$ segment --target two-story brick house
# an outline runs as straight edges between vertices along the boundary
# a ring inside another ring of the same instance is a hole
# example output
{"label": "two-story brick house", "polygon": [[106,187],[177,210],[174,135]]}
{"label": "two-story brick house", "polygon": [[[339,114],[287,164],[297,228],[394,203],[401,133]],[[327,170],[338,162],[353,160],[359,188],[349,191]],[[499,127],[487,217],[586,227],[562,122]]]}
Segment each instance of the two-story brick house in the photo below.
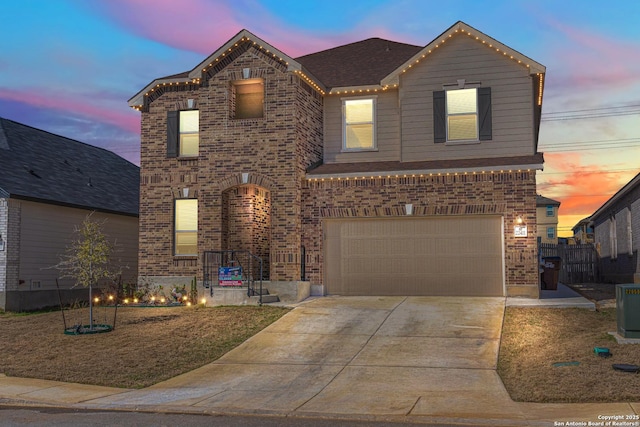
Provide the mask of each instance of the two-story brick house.
{"label": "two-story brick house", "polygon": [[[244,29],[190,71],[154,80],[128,102],[142,113],[140,235],[139,275],[167,282],[195,276],[202,280],[202,253],[207,250],[247,249],[266,260],[265,276],[274,284],[309,282],[322,293],[348,295],[485,295],[538,296],[536,242],[536,171],[542,169],[543,158],[537,147],[545,67],[460,21],[424,47],[373,38],[294,59]],[[528,233],[515,233],[515,226],[527,224]]]}

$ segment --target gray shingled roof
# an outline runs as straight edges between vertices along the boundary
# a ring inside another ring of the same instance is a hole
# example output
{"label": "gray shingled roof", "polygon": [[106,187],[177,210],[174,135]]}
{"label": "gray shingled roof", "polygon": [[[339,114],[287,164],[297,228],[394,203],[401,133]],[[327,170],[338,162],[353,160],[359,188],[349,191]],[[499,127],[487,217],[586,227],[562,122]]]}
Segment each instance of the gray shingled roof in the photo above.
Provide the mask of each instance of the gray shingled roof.
{"label": "gray shingled roof", "polygon": [[549,205],[560,206],[561,202],[560,202],[556,200],[545,197],[541,195],[537,195],[536,200],[537,207],[538,206],[544,206]]}
{"label": "gray shingled roof", "polygon": [[138,216],[139,210],[139,167],[107,150],[31,127],[6,119],[0,118],[0,196],[38,201],[42,202]]}
{"label": "gray shingled roof", "polygon": [[371,38],[365,40],[337,47],[300,57],[296,59],[328,88],[381,84],[381,80],[421,50],[421,46],[410,45],[378,38]]}
{"label": "gray shingled roof", "polygon": [[[377,38],[371,38],[360,41],[295,58],[301,64],[323,83],[327,88],[370,85],[380,84],[381,80],[421,50],[423,47]],[[186,78],[189,74],[189,70],[181,73],[163,77],[159,79]]]}

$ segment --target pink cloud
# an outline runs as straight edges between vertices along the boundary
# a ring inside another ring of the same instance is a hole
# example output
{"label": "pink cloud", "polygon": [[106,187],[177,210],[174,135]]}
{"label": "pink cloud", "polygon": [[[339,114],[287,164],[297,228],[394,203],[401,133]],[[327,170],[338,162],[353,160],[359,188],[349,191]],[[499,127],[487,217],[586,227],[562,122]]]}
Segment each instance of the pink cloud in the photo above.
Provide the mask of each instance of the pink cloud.
{"label": "pink cloud", "polygon": [[82,116],[98,122],[110,124],[129,132],[136,134],[140,134],[140,119],[134,110],[130,112],[123,108],[122,111],[110,109],[110,108],[93,105],[80,98],[71,97],[67,95],[36,92],[26,92],[13,90],[4,88],[0,88],[0,98],[41,108],[59,111],[78,116]]}
{"label": "pink cloud", "polygon": [[619,39],[615,39],[599,34],[593,30],[586,30],[569,25],[548,17],[547,22],[564,36],[570,44],[562,43],[561,37],[550,48],[559,62],[563,64],[563,69],[567,70],[567,74],[561,77],[550,75],[550,83],[563,84],[570,84],[575,87],[587,87],[604,85],[622,87],[634,83],[640,83],[640,44]]}
{"label": "pink cloud", "polygon": [[228,39],[240,30],[241,26],[234,18],[232,12],[224,2],[212,2],[204,0],[183,0],[179,3],[173,0],[154,0],[152,4],[147,0],[113,0],[96,5],[109,16],[122,26],[133,33],[140,35],[173,47],[203,53],[210,53],[211,46],[215,44],[212,40]]}
{"label": "pink cloud", "polygon": [[371,37],[382,37],[397,40],[399,38],[383,28],[367,26],[366,28],[355,26],[347,33],[319,35],[299,28],[286,23],[256,2],[248,0],[239,0],[235,2],[199,0],[182,0],[177,8],[175,0],[155,0],[150,8],[148,0],[111,0],[98,5],[106,15],[131,32],[172,47],[207,55],[213,52],[242,29],[246,29],[291,57],[296,57]]}

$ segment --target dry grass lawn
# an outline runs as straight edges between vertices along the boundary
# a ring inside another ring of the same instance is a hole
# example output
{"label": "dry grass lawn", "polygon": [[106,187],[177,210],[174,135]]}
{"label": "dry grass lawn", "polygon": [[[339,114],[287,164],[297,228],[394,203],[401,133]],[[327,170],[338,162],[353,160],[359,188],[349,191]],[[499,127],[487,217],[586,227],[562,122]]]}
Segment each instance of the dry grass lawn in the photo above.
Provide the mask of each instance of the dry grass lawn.
{"label": "dry grass lawn", "polygon": [[[289,309],[267,306],[222,307],[118,308],[115,328],[112,332],[88,335],[65,335],[61,311],[24,315],[0,314],[0,334],[2,341],[0,348],[0,372],[9,376],[26,377],[128,388],[142,388],[194,369],[215,360],[285,314]],[[88,308],[66,313],[68,325],[88,321]],[[112,323],[113,309],[94,308],[94,318],[99,323]]]}
{"label": "dry grass lawn", "polygon": [[[64,334],[61,312],[53,312],[24,315],[0,314],[0,372],[7,375],[130,388],[145,387],[191,370],[215,360],[285,314],[288,309],[266,306],[234,306],[228,307],[119,308],[115,330],[109,333],[73,336]],[[605,402],[640,401],[640,375],[614,371],[611,366],[614,362],[640,365],[640,345],[619,345],[607,332],[616,330],[616,308],[605,308],[601,310],[524,308],[509,307],[506,311],[498,365],[498,371],[512,398],[517,401],[546,402]],[[596,300],[610,298],[613,287],[589,285],[580,291]],[[88,318],[87,309],[67,313],[67,324],[85,323]],[[99,324],[112,316],[112,309],[97,308],[93,316]],[[597,356],[592,349],[597,346],[609,348],[614,356],[606,359]],[[580,362],[576,365],[554,367],[553,363]]]}
{"label": "dry grass lawn", "polygon": [[[640,365],[640,345],[620,345],[607,332],[616,330],[616,308],[602,308],[597,311],[581,309],[555,309],[508,307],[506,310],[498,366],[498,372],[512,398],[517,401],[542,402],[611,402],[640,401],[640,375],[615,371],[611,364],[618,363]],[[583,295],[595,301],[601,301],[615,297],[615,285],[585,285],[579,290]],[[602,358],[594,353],[594,347],[608,347],[613,356],[609,358]],[[556,366],[552,364],[578,361],[580,365]]]}

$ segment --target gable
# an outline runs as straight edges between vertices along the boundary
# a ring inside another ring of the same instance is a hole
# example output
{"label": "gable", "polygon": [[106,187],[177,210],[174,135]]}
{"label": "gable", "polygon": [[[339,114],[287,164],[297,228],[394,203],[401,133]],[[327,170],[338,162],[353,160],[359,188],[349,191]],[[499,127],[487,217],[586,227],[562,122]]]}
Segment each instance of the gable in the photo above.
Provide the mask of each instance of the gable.
{"label": "gable", "polygon": [[429,56],[439,51],[446,50],[449,42],[455,37],[464,37],[474,41],[497,55],[500,55],[527,69],[530,74],[540,74],[545,73],[546,69],[544,66],[492,38],[461,21],[459,21],[431,42],[382,80],[382,85],[387,86],[397,84],[400,75],[408,71],[422,61],[428,60]]}
{"label": "gable", "polygon": [[179,87],[185,85],[200,86],[244,52],[254,51],[274,66],[280,67],[298,75],[322,95],[353,93],[365,90],[375,91],[398,87],[400,76],[424,60],[436,51],[445,49],[446,43],[454,37],[467,37],[495,53],[513,61],[539,77],[536,97],[540,106],[542,97],[544,66],[464,23],[459,21],[424,47],[375,38],[340,46],[293,59],[278,49],[246,30],[242,30],[190,71],[156,79],[149,84],[129,100],[129,105],[139,110],[145,107],[145,98],[167,86]]}
{"label": "gable", "polygon": [[211,78],[246,52],[252,52],[260,57],[271,66],[280,70],[293,72],[297,74],[315,89],[324,95],[326,89],[310,72],[304,69],[300,63],[246,30],[242,30],[195,67],[189,71],[161,78],[155,79],[130,99],[128,105],[138,110],[143,110],[149,101],[148,97],[157,97],[156,91],[164,91],[168,88],[175,89],[182,87],[186,90],[195,89],[203,85]]}
{"label": "gable", "polygon": [[[209,80],[239,59],[248,55],[252,58],[256,58],[260,60],[268,66],[282,72],[286,72],[288,68],[287,63],[283,61],[281,57],[277,57],[268,53],[269,49],[262,48],[257,44],[250,40],[246,39],[240,41],[234,45],[234,48],[223,53],[217,58],[210,63],[203,67],[200,79],[205,87]],[[239,80],[243,76],[238,76]]]}

